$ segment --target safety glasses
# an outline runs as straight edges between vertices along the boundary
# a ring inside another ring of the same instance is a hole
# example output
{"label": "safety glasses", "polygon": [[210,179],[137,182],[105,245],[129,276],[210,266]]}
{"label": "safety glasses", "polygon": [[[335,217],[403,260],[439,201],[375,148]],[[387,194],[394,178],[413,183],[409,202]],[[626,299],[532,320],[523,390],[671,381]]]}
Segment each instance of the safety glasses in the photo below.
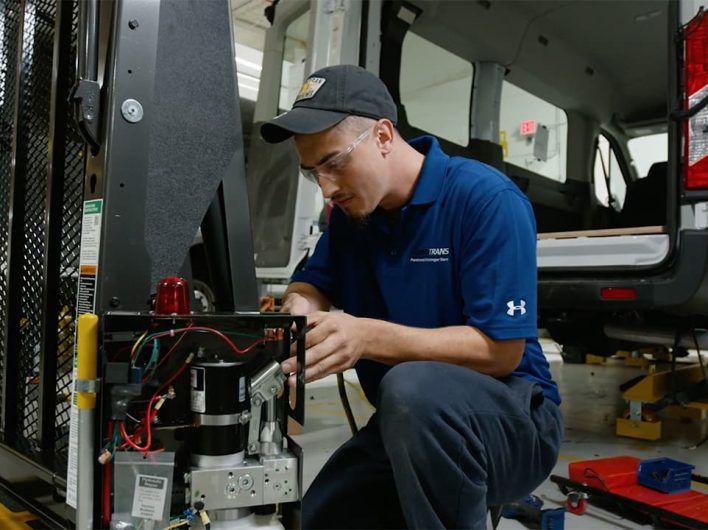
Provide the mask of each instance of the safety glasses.
{"label": "safety glasses", "polygon": [[346,146],[344,150],[313,168],[307,169],[301,169],[302,174],[311,181],[319,185],[321,177],[333,182],[336,179],[335,174],[343,169],[349,161],[352,152],[371,134],[373,127],[366,130],[357,137],[353,142]]}

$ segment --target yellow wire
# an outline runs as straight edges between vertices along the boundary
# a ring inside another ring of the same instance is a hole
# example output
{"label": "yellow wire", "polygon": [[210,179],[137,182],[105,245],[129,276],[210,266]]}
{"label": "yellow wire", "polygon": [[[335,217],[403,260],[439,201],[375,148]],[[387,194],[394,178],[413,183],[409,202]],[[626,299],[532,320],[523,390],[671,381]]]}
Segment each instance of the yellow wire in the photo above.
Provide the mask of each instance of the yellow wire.
{"label": "yellow wire", "polygon": [[176,523],[164,528],[163,530],[169,530],[182,526],[189,523],[189,521],[187,520],[183,520],[177,523]]}
{"label": "yellow wire", "polygon": [[135,354],[135,352],[138,346],[143,339],[144,339],[148,332],[148,330],[145,330],[145,331],[134,344],[132,348],[131,349],[131,359]]}

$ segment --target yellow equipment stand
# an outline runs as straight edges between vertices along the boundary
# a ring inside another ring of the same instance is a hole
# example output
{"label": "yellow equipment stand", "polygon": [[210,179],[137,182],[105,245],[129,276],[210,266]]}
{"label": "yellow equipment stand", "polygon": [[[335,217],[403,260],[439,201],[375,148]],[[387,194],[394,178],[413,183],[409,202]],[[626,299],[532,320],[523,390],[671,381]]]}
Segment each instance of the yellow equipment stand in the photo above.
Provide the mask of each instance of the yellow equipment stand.
{"label": "yellow equipment stand", "polygon": [[[680,388],[693,385],[701,381],[704,377],[702,367],[698,364],[677,368],[673,377],[670,370],[649,374],[623,393],[623,398],[629,402],[630,408],[630,418],[616,418],[616,435],[647,440],[658,440],[661,436],[661,421],[648,421],[642,410],[642,404],[656,403],[671,391],[672,380],[674,376],[676,386]],[[688,404],[686,408],[697,408],[703,410],[708,409],[708,403],[697,402]]]}

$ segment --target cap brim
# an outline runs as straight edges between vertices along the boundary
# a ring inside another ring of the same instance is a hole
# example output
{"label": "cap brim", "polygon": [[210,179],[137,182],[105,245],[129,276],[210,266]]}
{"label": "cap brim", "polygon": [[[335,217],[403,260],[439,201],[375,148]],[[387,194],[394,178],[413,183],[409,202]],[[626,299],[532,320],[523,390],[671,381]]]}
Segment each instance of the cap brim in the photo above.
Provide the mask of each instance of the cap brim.
{"label": "cap brim", "polygon": [[263,124],[260,130],[262,138],[269,143],[278,143],[287,139],[296,134],[314,134],[325,130],[335,125],[348,116],[346,113],[302,107],[297,107]]}

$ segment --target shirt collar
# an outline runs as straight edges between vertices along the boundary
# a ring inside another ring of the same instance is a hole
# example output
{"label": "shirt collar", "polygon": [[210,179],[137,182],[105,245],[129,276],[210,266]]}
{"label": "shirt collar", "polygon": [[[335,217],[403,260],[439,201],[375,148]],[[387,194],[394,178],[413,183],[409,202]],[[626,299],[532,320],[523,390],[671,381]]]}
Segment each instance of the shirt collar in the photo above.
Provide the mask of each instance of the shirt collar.
{"label": "shirt collar", "polygon": [[[409,141],[410,145],[426,157],[417,180],[413,194],[410,200],[401,208],[401,212],[405,211],[408,206],[429,204],[436,200],[442,188],[444,174],[450,157],[443,152],[437,139],[431,136],[420,136]],[[385,232],[390,232],[391,228],[386,213],[378,206],[370,216],[372,225]]]}
{"label": "shirt collar", "polygon": [[430,203],[436,200],[440,192],[443,182],[443,178],[449,158],[441,149],[438,141],[435,137],[429,136],[423,136],[410,140],[409,143],[412,147],[425,156],[424,162],[415,187],[413,195],[407,205],[421,205]]}

